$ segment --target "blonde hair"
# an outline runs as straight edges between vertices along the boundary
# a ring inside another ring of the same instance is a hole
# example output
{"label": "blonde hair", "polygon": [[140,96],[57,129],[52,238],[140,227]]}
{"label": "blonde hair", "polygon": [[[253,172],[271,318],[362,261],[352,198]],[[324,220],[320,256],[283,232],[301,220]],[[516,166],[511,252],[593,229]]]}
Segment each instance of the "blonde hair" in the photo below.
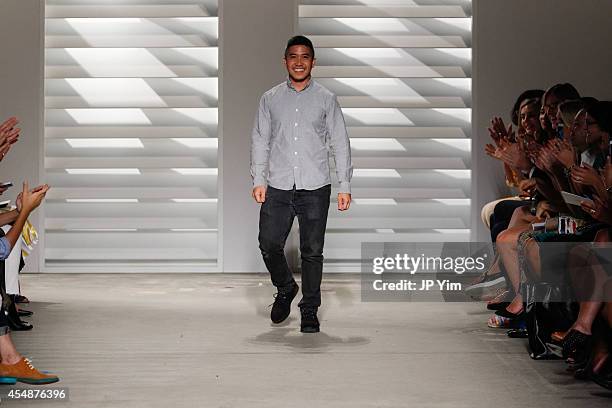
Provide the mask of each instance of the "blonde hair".
{"label": "blonde hair", "polygon": [[561,118],[566,128],[570,128],[573,124],[577,115],[585,106],[584,101],[577,99],[575,100],[569,100],[561,103],[558,108],[561,115]]}

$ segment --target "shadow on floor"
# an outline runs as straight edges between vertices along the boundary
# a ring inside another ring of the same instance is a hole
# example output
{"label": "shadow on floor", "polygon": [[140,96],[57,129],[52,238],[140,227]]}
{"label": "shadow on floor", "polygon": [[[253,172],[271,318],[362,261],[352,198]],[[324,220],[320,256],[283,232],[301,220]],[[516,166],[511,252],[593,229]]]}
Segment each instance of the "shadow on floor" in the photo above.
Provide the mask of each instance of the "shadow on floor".
{"label": "shadow on floor", "polygon": [[248,343],[261,344],[269,344],[281,345],[297,351],[318,352],[323,352],[333,346],[360,346],[370,343],[370,339],[360,336],[355,336],[343,338],[322,332],[314,334],[303,334],[293,328],[279,327],[264,333],[260,334],[253,338],[247,339]]}

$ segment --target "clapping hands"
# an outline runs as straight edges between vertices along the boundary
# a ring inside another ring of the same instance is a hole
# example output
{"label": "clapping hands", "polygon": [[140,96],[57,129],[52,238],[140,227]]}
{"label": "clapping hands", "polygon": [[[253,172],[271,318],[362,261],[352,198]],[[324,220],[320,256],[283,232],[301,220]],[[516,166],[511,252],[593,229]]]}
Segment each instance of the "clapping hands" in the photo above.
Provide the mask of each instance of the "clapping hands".
{"label": "clapping hands", "polygon": [[13,144],[17,142],[21,129],[16,127],[19,122],[16,117],[12,117],[0,124],[0,160],[2,160],[10,149]]}

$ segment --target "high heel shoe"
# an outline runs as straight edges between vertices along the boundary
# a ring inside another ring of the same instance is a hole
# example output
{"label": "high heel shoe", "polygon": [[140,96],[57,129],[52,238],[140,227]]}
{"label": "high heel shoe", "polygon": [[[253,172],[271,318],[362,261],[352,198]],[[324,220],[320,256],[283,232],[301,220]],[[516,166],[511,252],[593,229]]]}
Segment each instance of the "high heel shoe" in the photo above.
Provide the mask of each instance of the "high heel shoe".
{"label": "high heel shoe", "polygon": [[612,364],[610,364],[611,358],[608,357],[604,365],[599,371],[598,373],[591,373],[590,379],[599,385],[609,390],[612,390]]}
{"label": "high heel shoe", "polygon": [[23,309],[19,309],[17,312],[19,317],[29,317],[33,315],[33,312],[28,310]]}
{"label": "high heel shoe", "polygon": [[30,330],[34,327],[27,322],[21,320],[17,311],[14,303],[11,302],[6,311],[5,311],[10,329],[14,331],[25,331]]}
{"label": "high heel shoe", "polygon": [[595,372],[595,353],[591,353],[591,355],[588,360],[585,366],[582,368],[577,369],[574,373],[574,377],[579,380],[589,380],[598,375],[598,373],[606,371],[606,367],[608,364],[609,359],[609,355],[606,355],[603,360],[598,362],[599,369]]}
{"label": "high heel shoe", "polygon": [[572,358],[577,363],[588,360],[591,347],[592,335],[588,335],[571,328],[565,337],[562,344],[563,354],[563,358]]}

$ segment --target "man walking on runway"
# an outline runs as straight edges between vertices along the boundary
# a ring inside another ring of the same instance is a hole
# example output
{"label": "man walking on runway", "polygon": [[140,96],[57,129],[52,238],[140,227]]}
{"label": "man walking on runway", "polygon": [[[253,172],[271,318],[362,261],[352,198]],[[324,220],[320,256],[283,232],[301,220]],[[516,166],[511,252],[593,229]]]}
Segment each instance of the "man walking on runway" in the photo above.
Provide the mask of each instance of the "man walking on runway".
{"label": "man walking on runway", "polygon": [[251,173],[253,180],[253,198],[261,205],[259,227],[259,245],[265,263],[277,292],[271,312],[271,322],[280,323],[290,315],[291,303],[299,290],[284,254],[285,243],[296,215],[300,229],[300,245],[302,272],[302,299],[299,303],[301,314],[301,331],[305,333],[319,332],[317,310],[321,303],[320,287],[322,276],[324,238],[330,201],[331,185],[328,154],[333,154],[339,184],[338,197],[338,211],[348,210],[351,202],[350,183],[352,172],[350,145],[342,112],[335,95],[311,78],[311,71],[315,64],[315,52],[311,40],[302,36],[295,36],[288,41],[283,61],[288,73],[287,80],[266,92],[261,98],[252,133],[251,158]]}

